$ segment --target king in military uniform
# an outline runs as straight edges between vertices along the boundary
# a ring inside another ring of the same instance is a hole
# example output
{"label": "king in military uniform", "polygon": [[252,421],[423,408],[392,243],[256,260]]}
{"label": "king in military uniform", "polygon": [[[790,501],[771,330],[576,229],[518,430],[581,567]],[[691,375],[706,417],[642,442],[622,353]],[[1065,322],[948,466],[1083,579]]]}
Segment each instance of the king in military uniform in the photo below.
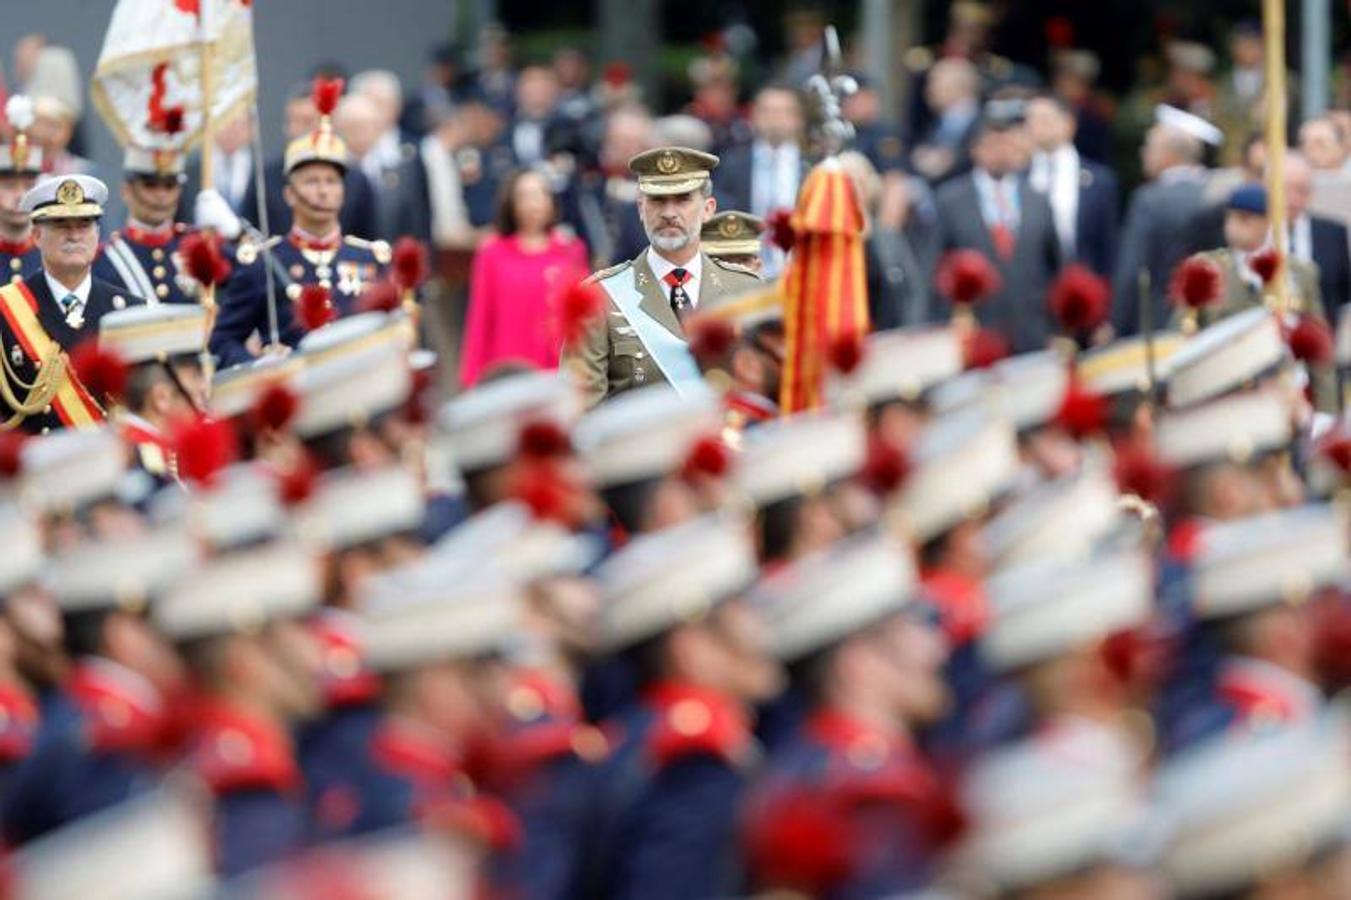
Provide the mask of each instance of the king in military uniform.
{"label": "king in military uniform", "polygon": [[99,224],[108,188],[98,179],[83,174],[48,179],[27,192],[19,207],[30,216],[42,266],[24,279],[0,287],[0,426],[35,433],[66,427],[89,427],[103,419],[100,402],[85,389],[69,365],[67,353],[85,340],[97,337],[100,319],[109,312],[143,301],[92,275],[92,267],[98,246]]}
{"label": "king in military uniform", "polygon": [[33,236],[28,213],[20,209],[20,203],[25,194],[33,188],[42,170],[42,149],[30,141],[27,131],[34,118],[32,102],[24,95],[14,95],[5,105],[5,115],[14,131],[11,143],[0,145],[0,281],[18,281],[40,267],[40,258]]}
{"label": "king in military uniform", "polygon": [[258,355],[270,333],[266,266],[278,291],[277,332],[279,343],[286,348],[294,347],[305,333],[292,308],[306,285],[317,285],[330,291],[330,301],[338,318],[353,313],[365,288],[384,276],[392,255],[387,242],[369,241],[341,234],[339,218],[344,198],[344,180],[350,159],[345,143],[333,133],[325,103],[318,129],[291,142],[285,151],[283,196],[294,217],[290,233],[257,243],[245,238],[236,251],[238,265],[230,282],[211,339],[211,350],[221,368],[245,362]]}
{"label": "king in military uniform", "polygon": [[182,153],[172,149],[147,149],[132,147],[127,150],[124,161],[124,183],[121,194],[129,212],[126,224],[120,229],[111,232],[94,267],[97,276],[145,299],[148,303],[198,303],[202,287],[188,272],[178,249],[181,242],[191,229],[186,224],[174,221],[186,178]]}
{"label": "king in military uniform", "polygon": [[650,246],[635,258],[591,276],[607,296],[605,315],[564,358],[564,365],[577,377],[589,406],[622,391],[668,381],[678,387],[699,380],[699,370],[688,347],[682,322],[705,300],[754,285],[758,279],[752,271],[707,255],[700,247],[701,230],[717,209],[709,173],[718,163],[717,156],[686,148],[665,146],[635,156],[629,164],[639,181],[638,209]]}

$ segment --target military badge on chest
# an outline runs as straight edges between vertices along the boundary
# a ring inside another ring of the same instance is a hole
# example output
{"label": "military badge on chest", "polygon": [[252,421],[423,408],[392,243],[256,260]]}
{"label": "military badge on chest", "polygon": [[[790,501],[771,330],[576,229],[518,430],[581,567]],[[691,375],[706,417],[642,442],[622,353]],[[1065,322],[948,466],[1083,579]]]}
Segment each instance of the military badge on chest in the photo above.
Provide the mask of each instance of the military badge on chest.
{"label": "military badge on chest", "polygon": [[23,365],[26,358],[23,350],[19,342],[15,341],[9,348],[9,356],[12,366],[18,367]]}
{"label": "military badge on chest", "polygon": [[337,279],[336,287],[339,292],[351,296],[356,296],[361,294],[367,284],[375,280],[377,273],[377,268],[374,264],[351,262],[338,262],[336,267]]}

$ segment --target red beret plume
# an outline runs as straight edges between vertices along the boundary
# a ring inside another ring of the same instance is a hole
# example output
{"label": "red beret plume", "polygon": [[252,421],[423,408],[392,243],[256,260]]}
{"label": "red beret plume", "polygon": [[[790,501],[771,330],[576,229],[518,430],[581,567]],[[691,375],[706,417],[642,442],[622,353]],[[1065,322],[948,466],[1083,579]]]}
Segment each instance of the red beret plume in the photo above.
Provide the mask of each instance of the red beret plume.
{"label": "red beret plume", "polygon": [[321,116],[331,116],[344,90],[345,84],[343,78],[334,78],[316,77],[313,82],[312,97],[317,109]]}
{"label": "red beret plume", "polygon": [[173,423],[169,429],[169,441],[173,450],[179,475],[198,486],[209,487],[214,484],[217,474],[237,458],[237,438],[234,430],[229,423],[190,414]]}
{"label": "red beret plume", "polygon": [[1081,334],[1097,328],[1107,317],[1110,300],[1110,290],[1108,282],[1083,265],[1073,264],[1064,269],[1051,287],[1049,305],[1052,314],[1066,334]]}
{"label": "red beret plume", "polygon": [[281,383],[274,383],[265,388],[259,395],[250,409],[249,420],[251,427],[257,431],[282,431],[294,420],[300,406],[300,397],[286,385]]}
{"label": "red beret plume", "polygon": [[829,361],[832,368],[846,376],[855,371],[864,358],[864,345],[861,338],[857,334],[847,333],[839,336],[832,341],[829,348]]}
{"label": "red beret plume", "polygon": [[1180,263],[1173,275],[1170,291],[1173,301],[1193,309],[1198,309],[1215,304],[1220,300],[1223,286],[1223,274],[1215,262],[1203,256],[1193,256]]}
{"label": "red beret plume", "polygon": [[231,273],[231,264],[222,252],[220,236],[211,231],[194,231],[184,237],[180,244],[180,251],[190,276],[203,285],[219,286],[227,280]]}
{"label": "red beret plume", "polygon": [[124,395],[129,373],[128,365],[117,352],[99,347],[97,339],[90,339],[83,342],[71,352],[70,363],[76,378],[96,400],[115,403],[120,402]]}
{"label": "red beret plume", "polygon": [[1278,250],[1269,247],[1253,255],[1249,260],[1249,264],[1254,273],[1260,277],[1264,285],[1269,285],[1274,278],[1281,262],[1281,255]]}
{"label": "red beret plume", "polygon": [[746,840],[746,858],[756,885],[764,889],[782,889],[800,891],[809,896],[821,896],[848,878],[853,868],[855,837],[847,815],[839,803],[817,791],[803,789],[786,793],[768,802],[753,816]]}
{"label": "red beret plume", "polygon": [[371,283],[362,294],[358,302],[358,308],[364,312],[381,312],[388,313],[393,312],[400,308],[401,300],[399,286],[387,279]]}
{"label": "red beret plume", "polygon": [[560,293],[557,303],[557,314],[561,333],[565,346],[575,345],[584,336],[591,325],[602,315],[604,304],[602,289],[593,282],[582,281],[573,283]]}
{"label": "red beret plume", "polygon": [[277,487],[278,497],[285,506],[294,507],[306,501],[313,495],[318,479],[318,468],[310,455],[306,454],[301,457],[288,468],[277,472]]}
{"label": "red beret plume", "polygon": [[735,343],[736,335],[734,326],[726,319],[715,316],[700,316],[691,321],[689,342],[690,350],[699,361],[706,365],[715,365],[724,359]]}
{"label": "red beret plume", "polygon": [[1055,418],[1056,423],[1062,427],[1076,440],[1082,440],[1105,430],[1109,418],[1110,407],[1106,398],[1098,394],[1085,390],[1072,382],[1065,392]]}
{"label": "red beret plume", "polygon": [[772,211],[766,219],[766,229],[772,244],[785,252],[792,251],[796,241],[796,231],[793,226],[792,221],[793,210],[786,208],[779,208]]}
{"label": "red beret plume", "polygon": [[984,254],[972,249],[953,250],[943,257],[936,275],[936,284],[942,294],[955,304],[967,305],[976,303],[988,297],[999,289],[1001,281],[998,271]]}
{"label": "red beret plume", "polygon": [[870,436],[865,461],[861,475],[862,483],[877,495],[886,496],[901,486],[909,475],[910,467],[908,458],[903,450],[876,434]]}
{"label": "red beret plume", "polygon": [[1009,354],[1009,343],[999,332],[988,329],[978,329],[965,337],[963,349],[966,370],[989,368]]}
{"label": "red beret plume", "polygon": [[613,61],[606,64],[602,72],[602,82],[610,88],[621,88],[632,82],[632,68],[624,61]]}
{"label": "red beret plume", "polygon": [[6,479],[13,478],[21,471],[22,463],[21,453],[28,436],[23,433],[16,431],[0,431],[0,478]]}
{"label": "red beret plume", "polygon": [[682,467],[682,477],[687,481],[697,481],[702,476],[716,479],[725,476],[730,469],[732,462],[731,451],[717,435],[705,435],[696,441],[687,455]]}
{"label": "red beret plume", "polygon": [[317,284],[304,285],[296,302],[298,318],[302,326],[308,331],[314,331],[337,319],[337,313],[331,301],[330,289]]}
{"label": "red beret plume", "polygon": [[1310,315],[1303,315],[1293,329],[1289,331],[1287,338],[1292,355],[1297,359],[1307,364],[1317,366],[1331,363],[1334,355],[1333,338],[1327,326],[1319,319]]}
{"label": "red beret plume", "polygon": [[1140,441],[1132,441],[1117,448],[1115,475],[1118,487],[1122,494],[1135,495],[1148,502],[1160,507],[1166,506],[1173,493],[1175,477],[1174,471],[1157,457],[1147,443]]}
{"label": "red beret plume", "polygon": [[518,452],[523,456],[534,459],[544,459],[566,455],[571,449],[571,441],[566,431],[553,421],[541,420],[525,424],[521,429],[518,441]]}
{"label": "red beret plume", "polygon": [[411,236],[399,237],[393,246],[391,261],[391,273],[395,282],[401,290],[416,290],[425,280],[428,273],[427,253],[423,244]]}

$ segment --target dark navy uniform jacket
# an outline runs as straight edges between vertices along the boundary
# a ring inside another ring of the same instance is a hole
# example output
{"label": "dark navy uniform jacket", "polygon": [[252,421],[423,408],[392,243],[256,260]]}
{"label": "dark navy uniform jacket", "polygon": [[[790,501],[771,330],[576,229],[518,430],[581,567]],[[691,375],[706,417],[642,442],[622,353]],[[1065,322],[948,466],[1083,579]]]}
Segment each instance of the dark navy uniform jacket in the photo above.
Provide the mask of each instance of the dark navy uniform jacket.
{"label": "dark navy uniform jacket", "polygon": [[338,318],[357,312],[359,299],[369,285],[385,277],[392,252],[387,243],[346,236],[329,243],[311,243],[295,234],[271,238],[262,246],[242,242],[236,252],[236,267],[224,296],[218,300],[219,312],[209,346],[221,369],[246,362],[253,358],[244,343],[256,332],[265,344],[270,342],[266,268],[270,256],[276,295],[278,332],[281,343],[295,347],[305,333],[292,308],[304,285],[317,284],[329,288]]}
{"label": "dark navy uniform jacket", "polygon": [[[202,287],[187,271],[179,250],[181,242],[193,230],[183,223],[174,223],[160,230],[148,231],[130,224],[109,234],[93,267],[94,275],[152,303],[200,303]],[[223,252],[231,257],[232,251],[228,243],[222,243]]]}
{"label": "dark navy uniform jacket", "polygon": [[27,239],[16,242],[0,240],[0,282],[22,280],[41,269],[41,257],[31,235]]}

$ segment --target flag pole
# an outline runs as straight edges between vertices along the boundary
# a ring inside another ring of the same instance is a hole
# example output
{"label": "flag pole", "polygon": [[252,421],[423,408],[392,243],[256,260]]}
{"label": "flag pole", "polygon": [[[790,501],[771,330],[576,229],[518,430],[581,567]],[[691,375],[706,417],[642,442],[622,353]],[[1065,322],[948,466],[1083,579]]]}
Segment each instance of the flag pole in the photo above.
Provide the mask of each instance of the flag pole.
{"label": "flag pole", "polygon": [[214,0],[201,0],[199,25],[201,29],[200,55],[202,108],[202,144],[200,176],[202,190],[214,188],[214,163],[212,150],[213,146],[214,126],[212,111],[214,87],[213,80],[213,47],[210,39],[212,19],[211,13]]}
{"label": "flag pole", "polygon": [[1263,32],[1265,40],[1265,91],[1267,104],[1266,135],[1268,211],[1274,246],[1278,254],[1278,265],[1274,280],[1275,309],[1283,315],[1291,309],[1289,285],[1287,276],[1289,247],[1285,183],[1285,155],[1287,140],[1287,97],[1285,51],[1285,19],[1284,0],[1263,0]]}

